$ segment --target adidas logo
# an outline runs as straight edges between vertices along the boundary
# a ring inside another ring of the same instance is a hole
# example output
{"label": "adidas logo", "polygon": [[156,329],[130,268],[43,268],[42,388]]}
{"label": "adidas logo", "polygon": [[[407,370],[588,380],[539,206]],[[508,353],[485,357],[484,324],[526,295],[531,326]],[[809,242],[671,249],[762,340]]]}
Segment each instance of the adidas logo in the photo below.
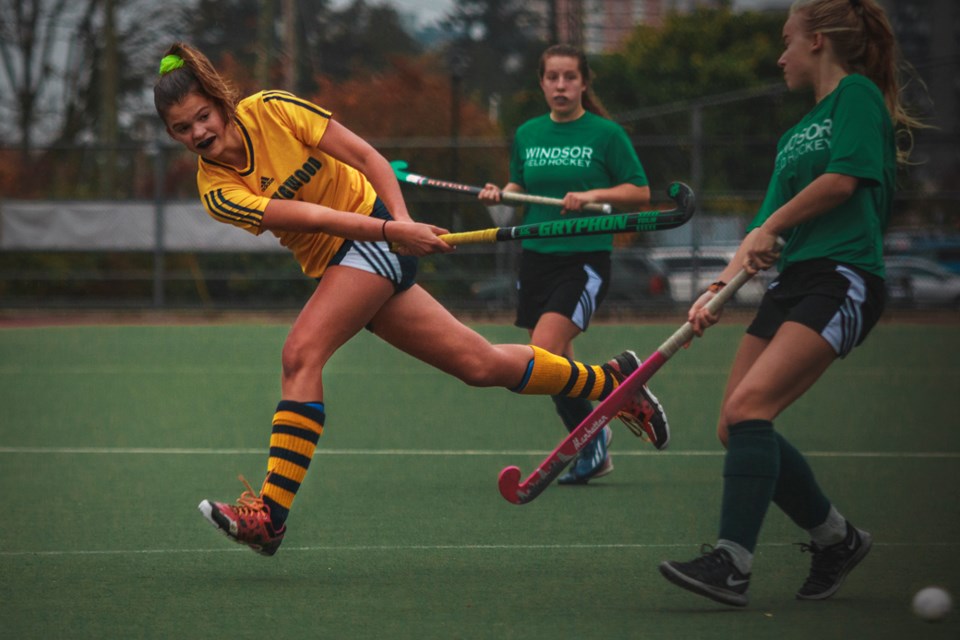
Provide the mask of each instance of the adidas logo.
{"label": "adidas logo", "polygon": [[274,181],[274,179],[269,177],[260,177],[260,189],[263,193]]}

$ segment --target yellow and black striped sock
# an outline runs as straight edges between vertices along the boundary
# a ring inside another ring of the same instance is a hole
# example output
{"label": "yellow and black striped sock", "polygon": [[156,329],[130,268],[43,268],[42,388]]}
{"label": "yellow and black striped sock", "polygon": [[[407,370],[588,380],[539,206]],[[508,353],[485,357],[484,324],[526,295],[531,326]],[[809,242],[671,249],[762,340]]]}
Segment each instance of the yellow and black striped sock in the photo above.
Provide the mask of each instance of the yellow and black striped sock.
{"label": "yellow and black striped sock", "polygon": [[272,524],[278,529],[284,525],[295,496],[306,474],[324,425],[325,417],[324,405],[320,402],[304,403],[283,400],[278,405],[274,417],[266,479],[261,492],[262,499],[270,508]]}
{"label": "yellow and black striped sock", "polygon": [[523,394],[559,395],[590,400],[603,400],[620,384],[608,365],[586,365],[562,356],[558,356],[538,347],[530,345],[534,353],[523,379],[512,391]]}

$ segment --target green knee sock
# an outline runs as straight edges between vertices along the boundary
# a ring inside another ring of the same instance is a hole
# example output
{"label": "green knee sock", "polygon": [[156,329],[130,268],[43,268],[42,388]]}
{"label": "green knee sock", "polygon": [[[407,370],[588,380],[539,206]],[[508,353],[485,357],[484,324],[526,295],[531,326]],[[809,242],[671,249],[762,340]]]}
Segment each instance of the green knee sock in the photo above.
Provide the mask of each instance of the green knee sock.
{"label": "green knee sock", "polygon": [[805,457],[779,433],[773,433],[779,444],[780,460],[780,472],[773,497],[773,501],[792,521],[805,530],[811,530],[825,522],[830,512],[831,503],[821,490]]}
{"label": "green knee sock", "polygon": [[745,420],[730,426],[727,452],[724,461],[724,480],[719,539],[735,542],[751,553],[755,550],[760,529],[773,495],[779,473],[780,457],[772,423],[765,420]]}

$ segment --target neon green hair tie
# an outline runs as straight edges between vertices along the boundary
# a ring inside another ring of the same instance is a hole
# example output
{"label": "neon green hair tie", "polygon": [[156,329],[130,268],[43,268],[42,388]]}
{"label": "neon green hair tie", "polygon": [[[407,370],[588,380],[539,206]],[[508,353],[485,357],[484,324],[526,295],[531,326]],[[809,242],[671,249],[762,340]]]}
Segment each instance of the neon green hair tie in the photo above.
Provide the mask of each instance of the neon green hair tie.
{"label": "neon green hair tie", "polygon": [[184,61],[180,56],[173,54],[162,57],[159,70],[159,75],[163,76],[171,71],[179,68],[184,65]]}

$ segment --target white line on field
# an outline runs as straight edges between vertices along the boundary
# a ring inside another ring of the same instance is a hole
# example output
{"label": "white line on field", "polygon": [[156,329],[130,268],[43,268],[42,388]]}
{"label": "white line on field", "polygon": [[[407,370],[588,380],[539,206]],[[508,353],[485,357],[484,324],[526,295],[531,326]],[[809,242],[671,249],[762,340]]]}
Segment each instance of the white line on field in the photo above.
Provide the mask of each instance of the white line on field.
{"label": "white line on field", "polygon": [[[268,448],[163,448],[141,447],[0,447],[0,454],[81,455],[213,455],[266,455]],[[543,450],[433,450],[411,449],[324,449],[318,448],[314,455],[337,456],[423,456],[468,457],[495,456],[536,456],[543,457],[551,452]],[[805,451],[804,456],[822,458],[875,458],[898,459],[960,459],[960,452],[872,452],[850,451]],[[725,454],[722,450],[663,451],[625,450],[617,449],[617,456],[668,457],[718,457]]]}
{"label": "white line on field", "polygon": [[[650,544],[642,543],[602,543],[588,544],[582,543],[560,544],[487,544],[440,545],[332,545],[289,547],[283,547],[284,553],[336,552],[457,551],[567,550],[640,549],[684,549],[696,547],[696,543],[678,543]],[[186,549],[73,550],[17,551],[0,551],[0,558],[76,556],[159,555],[168,554],[208,554],[241,552],[250,553],[246,548],[238,546],[220,548]],[[948,548],[960,546],[960,542],[895,543],[874,542],[874,547],[907,548]],[[795,543],[760,543],[759,547],[778,548],[795,546]]]}

